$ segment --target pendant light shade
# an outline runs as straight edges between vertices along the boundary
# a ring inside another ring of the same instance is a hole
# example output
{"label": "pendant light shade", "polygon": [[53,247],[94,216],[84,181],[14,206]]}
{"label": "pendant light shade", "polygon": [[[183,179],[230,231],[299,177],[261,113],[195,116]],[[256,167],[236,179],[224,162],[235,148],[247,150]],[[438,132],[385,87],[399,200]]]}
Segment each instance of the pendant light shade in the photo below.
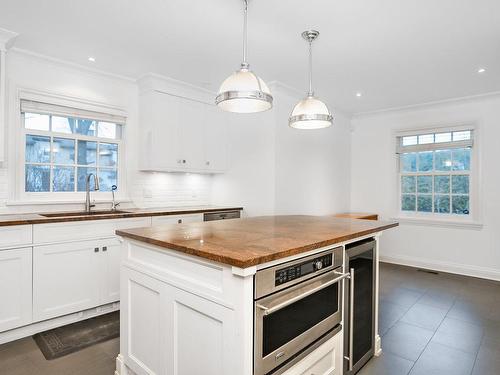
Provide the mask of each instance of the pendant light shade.
{"label": "pendant light shade", "polygon": [[315,98],[312,86],[312,42],[319,36],[319,32],[314,30],[302,32],[302,36],[309,44],[309,91],[306,97],[298,103],[295,106],[289,118],[289,126],[298,129],[316,129],[325,128],[331,126],[333,118],[326,104],[316,97]]}
{"label": "pendant light shade", "polygon": [[248,7],[247,0],[244,0],[244,22],[243,61],[239,70],[235,72],[222,83],[215,101],[216,105],[222,109],[229,112],[244,113],[250,113],[266,111],[272,108],[273,98],[269,89],[265,82],[249,69],[249,65],[247,61],[247,13]]}

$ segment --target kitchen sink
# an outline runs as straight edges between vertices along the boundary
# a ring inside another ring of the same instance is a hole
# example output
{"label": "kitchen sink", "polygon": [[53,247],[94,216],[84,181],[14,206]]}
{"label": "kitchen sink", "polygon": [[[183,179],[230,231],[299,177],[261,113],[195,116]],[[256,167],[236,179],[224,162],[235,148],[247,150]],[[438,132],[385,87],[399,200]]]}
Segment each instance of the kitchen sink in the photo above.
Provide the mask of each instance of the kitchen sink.
{"label": "kitchen sink", "polygon": [[91,216],[106,215],[123,214],[130,213],[126,211],[114,210],[115,211],[109,210],[94,210],[96,211],[84,212],[86,211],[74,212],[62,212],[54,213],[40,214],[41,216],[49,218],[74,217],[79,216]]}

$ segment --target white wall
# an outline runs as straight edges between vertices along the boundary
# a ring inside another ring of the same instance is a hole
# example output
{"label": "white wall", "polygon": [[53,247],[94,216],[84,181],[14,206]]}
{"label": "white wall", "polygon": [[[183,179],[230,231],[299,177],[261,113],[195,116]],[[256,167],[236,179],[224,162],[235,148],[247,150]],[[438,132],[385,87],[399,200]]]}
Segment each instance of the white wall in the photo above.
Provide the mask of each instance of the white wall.
{"label": "white wall", "polygon": [[381,255],[383,260],[434,269],[496,279],[500,280],[500,201],[499,197],[500,171],[498,165],[500,158],[500,96],[485,97],[439,104],[416,108],[355,117],[352,122],[353,127],[351,153],[352,166],[351,177],[351,211],[359,210],[379,213],[385,219],[398,216],[397,163],[393,130],[446,125],[468,122],[477,124],[478,128],[476,143],[481,171],[479,183],[480,215],[478,219],[483,225],[482,229],[455,228],[438,225],[415,225],[402,223],[398,229],[388,231],[381,237]]}
{"label": "white wall", "polygon": [[230,130],[230,142],[231,168],[229,172],[220,176],[214,176],[213,195],[215,204],[228,204],[240,202],[245,208],[249,216],[276,214],[303,214],[322,215],[345,211],[349,209],[350,161],[350,122],[348,116],[335,112],[334,127],[313,131],[304,131],[293,129],[288,126],[288,118],[291,110],[303,94],[276,83],[271,85],[274,101],[274,108],[270,111],[256,115],[235,115],[235,120]]}
{"label": "white wall", "polygon": [[[211,186],[211,176],[200,176],[195,177],[183,174],[155,174],[138,172],[138,135],[140,128],[137,122],[137,85],[135,81],[99,72],[94,72],[82,67],[17,51],[10,50],[7,56],[8,107],[9,107],[7,130],[6,135],[8,148],[7,152],[8,158],[5,168],[0,168],[0,212],[23,212],[44,210],[81,208],[82,204],[60,206],[6,205],[14,199],[16,173],[19,173],[16,162],[16,144],[22,141],[16,139],[16,127],[20,126],[19,115],[16,110],[17,91],[19,87],[45,91],[119,107],[127,112],[128,118],[125,130],[125,163],[127,195],[138,205],[143,206],[201,205],[210,204]],[[144,193],[151,194],[151,198],[144,198]],[[105,199],[110,199],[110,194],[103,194]]]}

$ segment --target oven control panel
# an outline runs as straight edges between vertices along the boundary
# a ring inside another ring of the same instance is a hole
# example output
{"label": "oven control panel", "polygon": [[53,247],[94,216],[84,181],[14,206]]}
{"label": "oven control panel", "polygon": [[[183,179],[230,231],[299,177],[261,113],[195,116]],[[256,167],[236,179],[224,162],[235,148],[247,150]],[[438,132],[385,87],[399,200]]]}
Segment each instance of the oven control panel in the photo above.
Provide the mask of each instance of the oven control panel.
{"label": "oven control panel", "polygon": [[285,268],[276,270],[275,273],[275,286],[278,286],[299,278],[310,274],[325,268],[332,266],[333,262],[333,254],[330,253],[313,259],[308,260],[308,261]]}

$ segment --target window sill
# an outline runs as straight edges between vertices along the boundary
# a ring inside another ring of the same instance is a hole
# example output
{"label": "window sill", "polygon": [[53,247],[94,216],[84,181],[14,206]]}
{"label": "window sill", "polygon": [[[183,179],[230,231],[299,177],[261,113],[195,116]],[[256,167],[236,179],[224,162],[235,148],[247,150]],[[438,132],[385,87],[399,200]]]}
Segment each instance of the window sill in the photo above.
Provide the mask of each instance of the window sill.
{"label": "window sill", "polygon": [[[86,200],[38,200],[34,201],[26,200],[14,200],[6,202],[6,206],[26,206],[49,205],[67,205],[84,204]],[[98,204],[106,204],[113,202],[109,199],[92,199],[92,202]],[[130,203],[133,201],[128,198],[124,198],[116,197],[116,202],[123,203]]]}
{"label": "window sill", "polygon": [[483,223],[475,221],[465,220],[446,220],[433,218],[411,217],[401,216],[390,218],[402,224],[422,226],[427,226],[462,229],[479,230],[483,229]]}

